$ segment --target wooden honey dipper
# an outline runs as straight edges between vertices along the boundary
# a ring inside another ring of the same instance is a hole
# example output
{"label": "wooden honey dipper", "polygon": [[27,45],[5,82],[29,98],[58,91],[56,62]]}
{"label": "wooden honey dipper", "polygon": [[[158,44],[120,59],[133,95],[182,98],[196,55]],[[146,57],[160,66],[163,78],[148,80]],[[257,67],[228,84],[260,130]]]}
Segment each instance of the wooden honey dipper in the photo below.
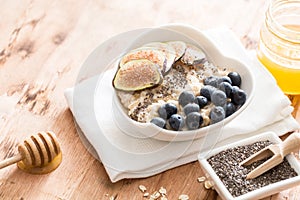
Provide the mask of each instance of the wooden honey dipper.
{"label": "wooden honey dipper", "polygon": [[18,145],[18,150],[19,154],[0,162],[0,169],[13,164],[17,163],[18,167],[23,170],[29,173],[36,174],[43,174],[48,173],[56,169],[60,164],[62,159],[62,155],[59,143],[54,133],[50,131],[46,132],[39,132],[38,134],[34,135],[27,139],[22,143]]}

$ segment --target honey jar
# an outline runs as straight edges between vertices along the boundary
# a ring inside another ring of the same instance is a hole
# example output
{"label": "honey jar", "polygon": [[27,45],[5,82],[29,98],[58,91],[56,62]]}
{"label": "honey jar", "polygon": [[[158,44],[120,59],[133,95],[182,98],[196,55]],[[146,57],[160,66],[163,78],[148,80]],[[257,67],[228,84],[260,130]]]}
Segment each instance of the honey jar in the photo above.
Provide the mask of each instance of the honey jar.
{"label": "honey jar", "polygon": [[258,45],[257,56],[260,61],[271,73],[277,81],[277,83],[284,93],[288,95],[300,95],[300,0],[272,0],[266,12],[265,21],[260,32],[260,40]]}

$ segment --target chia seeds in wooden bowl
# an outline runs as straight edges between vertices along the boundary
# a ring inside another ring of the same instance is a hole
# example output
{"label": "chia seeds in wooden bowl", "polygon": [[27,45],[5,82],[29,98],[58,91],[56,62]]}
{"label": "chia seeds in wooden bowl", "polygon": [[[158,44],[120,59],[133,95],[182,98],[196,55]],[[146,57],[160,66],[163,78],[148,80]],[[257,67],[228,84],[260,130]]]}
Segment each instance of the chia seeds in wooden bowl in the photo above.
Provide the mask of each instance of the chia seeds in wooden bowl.
{"label": "chia seeds in wooden bowl", "polygon": [[242,200],[259,199],[269,196],[300,184],[300,167],[299,160],[296,159],[294,155],[287,155],[283,162],[269,171],[254,179],[246,180],[246,177],[249,172],[265,161],[265,160],[258,161],[249,166],[239,166],[239,163],[246,159],[246,158],[272,143],[276,144],[282,142],[276,134],[272,132],[261,133],[261,134],[220,147],[207,152],[200,153],[198,157],[200,164],[208,179],[212,182],[214,187],[222,199]]}

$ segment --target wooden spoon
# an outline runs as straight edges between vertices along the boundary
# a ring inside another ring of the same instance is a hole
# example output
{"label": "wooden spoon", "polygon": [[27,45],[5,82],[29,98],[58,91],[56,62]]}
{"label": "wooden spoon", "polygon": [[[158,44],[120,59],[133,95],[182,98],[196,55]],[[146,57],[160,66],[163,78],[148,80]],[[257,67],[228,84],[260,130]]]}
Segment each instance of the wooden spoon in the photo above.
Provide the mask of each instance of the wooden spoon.
{"label": "wooden spoon", "polygon": [[43,174],[48,173],[56,169],[61,163],[62,157],[60,146],[56,137],[53,132],[47,131],[49,132],[39,132],[38,134],[34,135],[27,139],[21,144],[19,144],[18,148],[19,154],[0,162],[0,169],[18,162],[18,167],[23,170],[29,173],[38,174]]}
{"label": "wooden spoon", "polygon": [[300,145],[300,134],[295,132],[286,138],[282,143],[269,145],[263,149],[252,155],[240,163],[240,166],[244,165],[246,166],[251,164],[254,162],[270,157],[267,161],[257,167],[253,170],[247,175],[246,179],[252,179],[257,177],[262,174],[281,163],[286,155],[290,153],[299,149]]}

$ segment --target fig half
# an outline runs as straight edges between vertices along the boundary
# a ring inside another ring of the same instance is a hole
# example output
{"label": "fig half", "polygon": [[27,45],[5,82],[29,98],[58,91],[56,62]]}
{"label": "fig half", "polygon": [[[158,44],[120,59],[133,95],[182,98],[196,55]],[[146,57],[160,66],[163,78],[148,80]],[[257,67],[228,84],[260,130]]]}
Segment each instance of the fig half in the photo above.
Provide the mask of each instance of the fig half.
{"label": "fig half", "polygon": [[124,55],[121,60],[119,64],[120,68],[124,68],[122,67],[128,62],[134,60],[146,59],[158,65],[162,73],[166,72],[165,71],[167,60],[166,58],[161,51],[153,49],[153,48],[142,47],[142,48],[135,49]]}
{"label": "fig half", "polygon": [[202,62],[206,59],[206,55],[205,54],[202,50],[195,46],[190,44],[187,44],[187,47],[185,52],[181,59],[182,62],[188,65],[193,65],[198,64]]}
{"label": "fig half", "polygon": [[164,74],[168,72],[171,68],[175,60],[176,54],[175,55],[175,50],[172,46],[167,44],[168,43],[158,42],[153,42],[143,45],[146,47],[150,47],[157,50],[161,51],[165,57],[167,61],[166,62],[166,67],[164,72],[163,72]]}
{"label": "fig half", "polygon": [[113,85],[115,89],[125,91],[136,91],[156,86],[163,82],[163,78],[161,72],[158,65],[151,61],[145,59],[141,59],[139,60],[133,60],[126,63],[120,68],[118,70],[113,80]]}
{"label": "fig half", "polygon": [[176,61],[181,58],[184,54],[186,50],[187,46],[185,42],[181,41],[170,41],[166,43],[168,44],[173,47],[173,48],[175,52],[175,61]]}

